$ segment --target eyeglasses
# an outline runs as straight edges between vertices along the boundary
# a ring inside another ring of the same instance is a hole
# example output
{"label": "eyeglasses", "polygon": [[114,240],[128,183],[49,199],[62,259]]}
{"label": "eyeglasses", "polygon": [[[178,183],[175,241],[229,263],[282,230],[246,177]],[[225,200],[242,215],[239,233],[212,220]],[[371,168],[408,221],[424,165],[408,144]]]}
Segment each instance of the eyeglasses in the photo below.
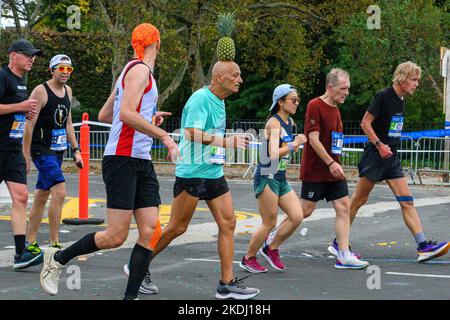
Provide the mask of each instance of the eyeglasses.
{"label": "eyeglasses", "polygon": [[295,104],[296,103],[300,103],[300,98],[288,97],[290,98],[286,98],[286,100],[290,100],[293,101],[291,102]]}
{"label": "eyeglasses", "polygon": [[57,69],[58,71],[62,73],[62,72],[66,72],[70,74],[73,72],[74,68],[70,66],[65,66],[59,65],[61,66],[55,66],[53,69],[53,70]]}

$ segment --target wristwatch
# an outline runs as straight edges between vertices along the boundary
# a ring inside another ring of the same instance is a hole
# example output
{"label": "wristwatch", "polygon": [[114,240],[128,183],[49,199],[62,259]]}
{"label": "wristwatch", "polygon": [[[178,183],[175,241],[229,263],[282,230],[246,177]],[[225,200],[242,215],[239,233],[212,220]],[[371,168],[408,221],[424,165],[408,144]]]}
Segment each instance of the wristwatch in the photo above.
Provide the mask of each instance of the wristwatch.
{"label": "wristwatch", "polygon": [[71,149],[73,156],[77,150],[80,151],[81,154],[81,149],[78,147],[74,148]]}
{"label": "wristwatch", "polygon": [[379,141],[378,139],[375,143],[375,146],[378,147],[381,143],[380,139]]}

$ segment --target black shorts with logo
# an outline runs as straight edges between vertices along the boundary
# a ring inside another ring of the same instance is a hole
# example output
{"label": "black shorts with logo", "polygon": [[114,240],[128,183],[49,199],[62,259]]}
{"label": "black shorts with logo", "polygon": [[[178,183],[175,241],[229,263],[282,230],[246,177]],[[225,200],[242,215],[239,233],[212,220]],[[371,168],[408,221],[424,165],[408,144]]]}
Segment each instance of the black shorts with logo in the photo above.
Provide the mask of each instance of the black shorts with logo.
{"label": "black shorts with logo", "polygon": [[217,179],[193,178],[183,178],[177,177],[173,189],[173,194],[175,198],[185,190],[191,195],[200,199],[201,200],[212,200],[228,192],[229,190],[227,183],[223,176]]}
{"label": "black shorts with logo", "polygon": [[396,179],[405,177],[403,170],[399,157],[397,150],[391,146],[391,150],[393,151],[393,155],[387,159],[383,159],[376,148],[373,145],[369,144],[365,147],[361,160],[358,164],[359,176],[364,177],[374,182],[379,182],[383,180]]}
{"label": "black shorts with logo", "polygon": [[301,197],[303,199],[308,200],[313,202],[317,202],[324,199],[328,202],[343,198],[349,195],[348,189],[348,185],[346,180],[339,180],[341,181],[325,182],[302,182]]}
{"label": "black shorts with logo", "polygon": [[23,155],[22,150],[16,151],[0,151],[0,183],[4,181],[8,181],[23,184],[27,184],[26,168],[26,164],[25,159]]}
{"label": "black shorts with logo", "polygon": [[104,156],[102,164],[102,173],[107,195],[107,208],[113,209],[130,210],[135,210],[141,208],[154,207],[158,207],[161,203],[159,192],[159,185],[155,171],[152,162],[148,160],[134,158],[123,156]]}

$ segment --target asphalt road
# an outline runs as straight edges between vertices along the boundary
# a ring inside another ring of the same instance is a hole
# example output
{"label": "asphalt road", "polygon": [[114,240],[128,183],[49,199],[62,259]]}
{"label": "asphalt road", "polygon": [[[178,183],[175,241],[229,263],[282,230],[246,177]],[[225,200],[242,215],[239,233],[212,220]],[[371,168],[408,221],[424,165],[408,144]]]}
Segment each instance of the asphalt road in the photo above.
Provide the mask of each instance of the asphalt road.
{"label": "asphalt road", "polygon": [[[430,262],[420,264],[416,262],[415,244],[413,238],[404,224],[399,207],[389,189],[383,185],[378,185],[372,193],[369,202],[361,211],[352,228],[351,241],[353,248],[372,264],[368,270],[356,271],[334,269],[334,260],[327,251],[327,247],[334,237],[334,212],[329,203],[321,202],[311,218],[306,220],[280,250],[282,258],[287,267],[286,272],[276,272],[268,266],[269,273],[252,275],[244,281],[249,286],[257,287],[262,291],[255,300],[320,300],[397,300],[450,299],[450,256],[445,256]],[[8,205],[6,200],[0,213],[0,300],[117,300],[122,298],[127,280],[122,271],[123,266],[128,260],[137,233],[133,225],[129,238],[122,248],[100,252],[73,260],[62,275],[58,297],[47,296],[41,289],[39,281],[40,265],[21,271],[12,270],[13,247],[14,243],[8,218]],[[160,288],[157,295],[140,295],[140,300],[177,300],[180,306],[185,299],[200,301],[214,300],[215,289],[220,275],[217,247],[217,228],[205,203],[201,201],[190,228],[187,233],[179,238],[153,261],[151,267],[153,281]],[[425,233],[430,240],[450,240],[450,194],[448,188],[428,187],[412,187]],[[252,183],[240,181],[229,181],[238,218],[238,223],[235,240],[235,272],[238,277],[249,276],[237,264],[244,254],[252,232],[259,222]],[[97,218],[105,218],[105,192],[101,176],[91,176],[90,182],[91,214]],[[79,226],[61,225],[61,241],[66,245],[95,230],[102,230],[105,226]],[[78,192],[77,175],[67,175],[67,201],[64,210],[64,216],[76,215],[76,204]],[[172,197],[173,178],[160,177],[162,202],[161,221],[166,222],[169,216],[169,207]],[[49,225],[43,223],[37,240],[45,247]],[[34,190],[35,176],[30,176],[29,181],[30,190]],[[301,183],[292,183],[295,190],[298,194],[301,189]],[[354,185],[350,185],[350,191],[354,191]]]}

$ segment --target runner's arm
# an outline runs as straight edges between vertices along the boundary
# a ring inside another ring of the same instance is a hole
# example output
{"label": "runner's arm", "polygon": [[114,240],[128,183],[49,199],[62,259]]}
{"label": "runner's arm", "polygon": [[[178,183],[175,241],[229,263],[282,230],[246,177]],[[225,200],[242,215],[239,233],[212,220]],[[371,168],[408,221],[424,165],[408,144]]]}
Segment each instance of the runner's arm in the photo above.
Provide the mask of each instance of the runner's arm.
{"label": "runner's arm", "polygon": [[131,69],[127,74],[124,81],[125,85],[122,101],[120,108],[120,120],[125,124],[144,134],[162,140],[169,138],[168,133],[162,129],[146,121],[137,111],[139,105],[144,91],[148,84],[149,80],[149,71],[148,67],[142,64],[138,64]]}
{"label": "runner's arm", "polygon": [[116,93],[115,87],[114,87],[110,95],[98,114],[98,119],[100,122],[107,123],[111,124],[113,120],[113,111],[114,101]]}
{"label": "runner's arm", "polygon": [[31,119],[26,119],[24,130],[22,146],[22,151],[24,156],[27,161],[30,159],[30,151],[32,139],[34,128],[38,118],[40,112],[42,108],[47,102],[47,94],[45,89],[43,85],[38,85],[32,92],[29,99],[34,99],[38,101],[36,107],[36,115]]}

